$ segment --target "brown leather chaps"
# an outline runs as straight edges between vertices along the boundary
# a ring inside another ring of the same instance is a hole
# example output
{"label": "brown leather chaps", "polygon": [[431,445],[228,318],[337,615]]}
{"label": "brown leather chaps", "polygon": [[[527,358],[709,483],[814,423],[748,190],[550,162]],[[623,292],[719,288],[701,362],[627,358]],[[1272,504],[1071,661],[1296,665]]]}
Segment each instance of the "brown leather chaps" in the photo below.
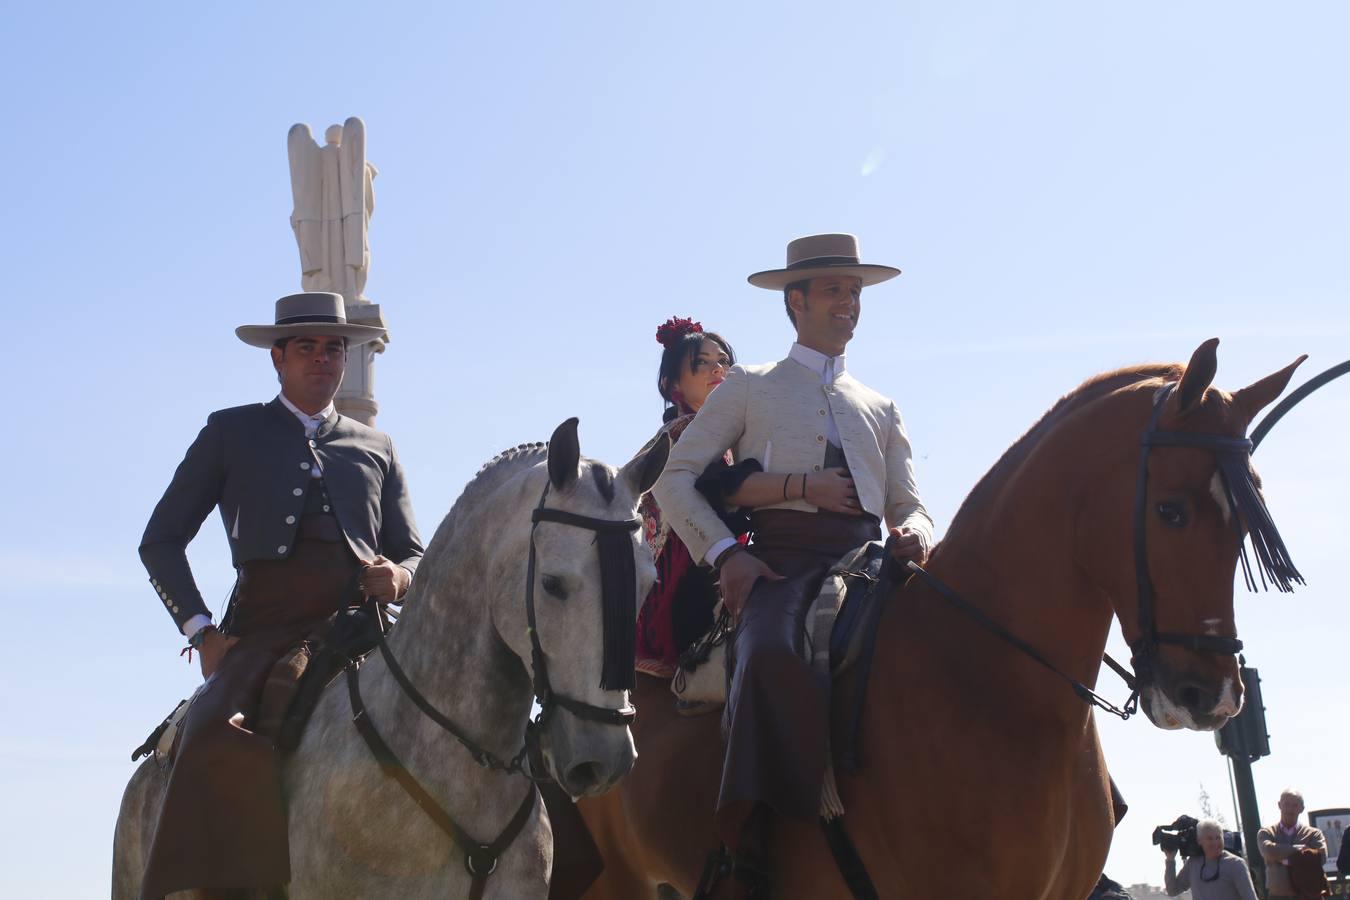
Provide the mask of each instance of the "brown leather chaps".
{"label": "brown leather chaps", "polygon": [[737,848],[746,822],[761,804],[786,817],[810,821],[817,817],[828,743],[829,715],[829,683],[803,659],[804,618],[828,568],[855,547],[879,537],[880,529],[875,517],[770,509],[753,514],[750,552],[786,578],[780,582],[762,579],[755,584],[738,621],[729,663],[732,676],[724,718],[726,750],[717,815],[718,834],[729,847]]}
{"label": "brown leather chaps", "polygon": [[204,889],[213,893],[226,889],[273,888],[290,880],[286,814],[282,800],[279,759],[271,740],[249,729],[265,680],[278,658],[328,616],[355,601],[358,563],[339,534],[332,534],[335,521],[328,516],[302,520],[296,545],[288,559],[248,562],[241,568],[230,626],[231,635],[238,638],[187,712],[142,885],[143,900],[186,889]]}

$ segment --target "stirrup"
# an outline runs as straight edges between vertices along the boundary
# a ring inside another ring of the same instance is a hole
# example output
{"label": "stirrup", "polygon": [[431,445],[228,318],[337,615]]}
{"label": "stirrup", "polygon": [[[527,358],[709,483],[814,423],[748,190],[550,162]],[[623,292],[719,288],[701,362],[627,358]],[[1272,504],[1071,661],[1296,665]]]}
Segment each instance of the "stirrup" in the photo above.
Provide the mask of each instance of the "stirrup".
{"label": "stirrup", "polygon": [[690,900],[710,900],[713,891],[724,879],[731,877],[745,883],[750,900],[769,900],[770,896],[768,875],[757,862],[747,857],[733,855],[724,844],[709,852],[697,886]]}

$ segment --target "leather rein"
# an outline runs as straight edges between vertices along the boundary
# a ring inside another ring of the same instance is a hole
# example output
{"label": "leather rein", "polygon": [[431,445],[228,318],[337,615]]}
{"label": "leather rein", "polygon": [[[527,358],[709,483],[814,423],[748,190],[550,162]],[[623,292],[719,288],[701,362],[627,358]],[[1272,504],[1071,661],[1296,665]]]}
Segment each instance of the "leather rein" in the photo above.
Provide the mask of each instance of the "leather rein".
{"label": "leather rein", "polygon": [[549,718],[558,707],[589,721],[625,727],[633,722],[637,713],[631,703],[619,708],[598,707],[555,692],[548,677],[545,656],[538,636],[534,595],[536,575],[535,532],[541,522],[553,522],[590,530],[598,534],[633,531],[641,527],[641,519],[608,520],[588,517],[545,506],[551,484],[547,482],[538,504],[532,513],[525,600],[532,661],[532,690],[541,712],[527,725],[523,746],[511,760],[505,761],[473,740],[454,721],[433,706],[415,686],[395,658],[377,625],[377,646],[399,688],[421,712],[461,743],[480,767],[509,774],[518,774],[532,782],[504,831],[489,844],[477,841],[421,786],[380,735],[365,706],[359,691],[360,661],[355,659],[345,670],[354,724],[385,774],[394,778],[431,820],[465,852],[465,867],[472,877],[470,900],[479,900],[485,891],[487,877],[496,870],[500,856],[523,830],[537,802],[538,790],[533,782],[550,780],[548,775],[531,773],[525,762]]}

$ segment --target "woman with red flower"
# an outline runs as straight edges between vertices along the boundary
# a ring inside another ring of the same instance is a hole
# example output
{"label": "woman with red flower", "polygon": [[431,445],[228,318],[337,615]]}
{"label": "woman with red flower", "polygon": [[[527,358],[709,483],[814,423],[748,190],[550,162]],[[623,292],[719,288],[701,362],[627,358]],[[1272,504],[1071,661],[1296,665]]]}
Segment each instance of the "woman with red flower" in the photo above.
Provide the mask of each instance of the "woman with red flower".
{"label": "woman with red flower", "polygon": [[[648,493],[641,503],[646,538],[656,560],[658,578],[639,614],[637,630],[636,670],[666,679],[674,676],[679,654],[712,626],[718,595],[712,571],[693,562],[682,540],[666,525],[654,498]],[[653,440],[665,435],[675,442],[710,394],[720,384],[735,361],[734,352],[726,339],[689,319],[672,317],[657,330],[656,339],[663,347],[657,386],[665,405],[664,425]],[[729,453],[723,461],[710,466],[698,484],[715,508],[727,510],[729,499],[749,475],[762,469],[753,459],[733,467]],[[723,514],[734,533],[743,534],[749,521],[733,511]]]}

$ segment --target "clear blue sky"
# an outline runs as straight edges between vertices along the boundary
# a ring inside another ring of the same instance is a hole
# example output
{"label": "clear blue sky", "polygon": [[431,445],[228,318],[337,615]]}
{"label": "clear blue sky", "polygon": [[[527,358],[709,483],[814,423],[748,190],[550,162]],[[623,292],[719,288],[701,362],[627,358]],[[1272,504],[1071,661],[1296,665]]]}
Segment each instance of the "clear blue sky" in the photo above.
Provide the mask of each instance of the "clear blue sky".
{"label": "clear blue sky", "polygon": [[[867,292],[849,370],[900,402],[917,450],[920,487],[941,528],[985,468],[1057,397],[1092,373],[1132,362],[1185,359],[1203,338],[1221,336],[1219,385],[1235,389],[1309,352],[1308,375],[1349,357],[1347,9],[1342,3],[922,3],[452,4],[28,4],[6,8],[0,157],[10,211],[0,222],[6,309],[7,498],[0,524],[0,589],[11,640],[0,664],[1,893],[7,896],[105,897],[113,823],[132,748],[196,681],[134,552],[148,513],[209,410],[272,397],[276,385],[264,354],[234,339],[235,325],[269,320],[273,299],[300,286],[284,139],[289,125],[363,116],[378,177],[368,296],[383,304],[394,340],[376,366],[381,423],[401,448],[423,534],[429,534],[478,465],[506,445],[545,438],[562,418],[579,415],[584,452],[620,462],[658,427],[655,326],[676,313],[727,333],[745,361],[780,358],[792,337],[776,296],[746,286],[744,275],[779,263],[786,240],[811,231],[854,230],[867,257],[905,269],[901,279]],[[1343,758],[1345,653],[1346,384],[1326,390],[1284,423],[1257,457],[1276,517],[1311,586],[1291,597],[1238,595],[1240,631],[1264,677],[1274,755],[1255,767],[1267,819],[1283,785],[1302,786],[1311,807],[1350,805]],[[1108,758],[1134,809],[1118,833],[1108,871],[1123,881],[1161,880],[1161,855],[1147,844],[1151,826],[1196,809],[1201,784],[1232,822],[1227,775],[1210,736],[1101,722]],[[206,597],[219,602],[232,581],[224,539],[213,517],[190,552]]]}

